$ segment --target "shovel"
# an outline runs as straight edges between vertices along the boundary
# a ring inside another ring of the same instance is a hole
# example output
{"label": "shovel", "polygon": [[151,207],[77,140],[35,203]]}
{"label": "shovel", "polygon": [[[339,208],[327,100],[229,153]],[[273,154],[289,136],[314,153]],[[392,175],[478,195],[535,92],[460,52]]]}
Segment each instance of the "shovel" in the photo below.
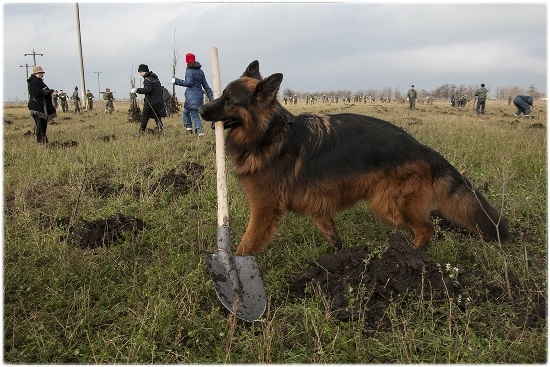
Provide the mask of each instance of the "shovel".
{"label": "shovel", "polygon": [[[236,316],[251,323],[261,317],[266,307],[266,299],[265,292],[257,264],[253,256],[243,256],[235,255],[231,252],[230,233],[228,221],[228,209],[225,161],[224,132],[223,121],[216,121],[215,127],[217,188],[217,203],[218,207],[217,216],[217,241],[218,253],[212,253],[203,252],[209,273],[214,283],[218,298],[225,307]],[[221,94],[221,89],[217,48],[213,47],[211,51],[213,77],[214,97],[219,98]]]}

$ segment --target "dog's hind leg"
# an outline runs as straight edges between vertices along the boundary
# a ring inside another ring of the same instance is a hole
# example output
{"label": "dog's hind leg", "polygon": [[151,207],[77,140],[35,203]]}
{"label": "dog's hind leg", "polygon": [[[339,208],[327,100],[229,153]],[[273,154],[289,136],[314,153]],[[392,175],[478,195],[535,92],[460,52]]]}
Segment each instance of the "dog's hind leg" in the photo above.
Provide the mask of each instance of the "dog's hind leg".
{"label": "dog's hind leg", "polygon": [[336,230],[334,223],[333,217],[314,217],[315,223],[319,229],[327,239],[332,246],[339,250],[342,248],[342,243],[341,239]]}
{"label": "dog's hind leg", "polygon": [[251,215],[247,229],[239,245],[236,250],[236,254],[239,255],[251,254],[260,252],[265,249],[277,229],[277,225],[286,212],[276,209],[270,209],[262,208],[252,209],[251,207]]}
{"label": "dog's hind leg", "polygon": [[411,229],[414,234],[413,244],[418,248],[426,246],[434,233],[434,226],[429,217],[430,206],[433,199],[433,191],[429,166],[421,162],[396,168],[391,175],[387,175],[384,179],[379,181],[369,200],[370,207],[378,217],[395,227],[406,226]]}

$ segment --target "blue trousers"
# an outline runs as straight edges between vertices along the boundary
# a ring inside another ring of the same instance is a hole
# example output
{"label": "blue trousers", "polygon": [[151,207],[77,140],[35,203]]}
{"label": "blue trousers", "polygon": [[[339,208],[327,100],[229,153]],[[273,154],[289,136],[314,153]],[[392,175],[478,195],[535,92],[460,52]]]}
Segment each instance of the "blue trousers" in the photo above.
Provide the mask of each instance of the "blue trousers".
{"label": "blue trousers", "polygon": [[193,122],[195,126],[195,132],[199,132],[203,131],[203,128],[201,120],[199,115],[198,110],[191,110],[183,108],[183,123],[185,128],[191,129],[193,128],[192,123]]}
{"label": "blue trousers", "polygon": [[513,101],[514,105],[516,106],[518,110],[515,114],[519,116],[522,112],[527,116],[529,116],[531,111],[531,107],[530,106],[526,101],[521,98],[516,97]]}

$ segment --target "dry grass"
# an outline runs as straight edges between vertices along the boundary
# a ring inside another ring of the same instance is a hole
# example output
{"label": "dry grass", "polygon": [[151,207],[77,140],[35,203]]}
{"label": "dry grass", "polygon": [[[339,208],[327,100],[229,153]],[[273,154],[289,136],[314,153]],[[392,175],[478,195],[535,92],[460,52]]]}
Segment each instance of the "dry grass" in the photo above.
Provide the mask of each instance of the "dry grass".
{"label": "dry grass", "polygon": [[[289,298],[285,287],[289,276],[326,252],[326,243],[311,221],[291,214],[284,220],[270,248],[257,258],[269,299],[267,311],[259,322],[248,324],[230,317],[218,301],[200,252],[215,250],[216,210],[215,174],[212,130],[202,139],[184,134],[180,115],[165,120],[166,136],[160,139],[154,136],[133,137],[139,127],[127,121],[126,106],[121,103],[111,117],[99,111],[59,116],[48,130],[49,141],[78,141],[78,146],[65,149],[46,148],[23,134],[34,125],[24,107],[4,106],[4,362],[29,364],[88,363],[417,363],[545,363],[547,354],[547,316],[523,312],[511,301],[481,303],[463,310],[450,300],[442,305],[413,297],[391,302],[387,311],[392,323],[389,330],[369,330],[361,320],[345,323],[333,319],[328,300],[318,289],[310,299]],[[454,165],[481,186],[486,185],[485,195],[491,203],[501,207],[508,219],[515,239],[501,247],[455,234],[445,234],[425,250],[433,261],[476,270],[500,289],[512,288],[532,304],[546,299],[547,235],[546,106],[536,104],[532,120],[513,119],[514,108],[501,101],[488,101],[487,114],[479,119],[471,108],[453,109],[445,102],[419,106],[411,113],[404,104],[387,104],[290,106],[291,111],[354,112],[386,119],[404,128],[420,141],[442,153]],[[52,219],[69,216],[89,220],[107,217],[116,213],[141,218],[151,226],[150,230],[97,249],[78,249],[64,240],[68,229],[51,225]],[[336,217],[346,247],[364,244],[381,251],[387,242],[386,229],[360,205]],[[187,161],[205,166],[204,182],[185,196],[167,188],[153,192],[147,191],[163,174]],[[237,243],[246,228],[249,214],[244,197],[233,177],[229,176],[229,195],[232,243]],[[93,186],[99,182],[124,188],[104,198]],[[489,290],[472,289],[470,294],[481,297]],[[356,300],[363,303],[368,296],[366,292]],[[101,138],[112,135],[116,138],[108,142]]]}

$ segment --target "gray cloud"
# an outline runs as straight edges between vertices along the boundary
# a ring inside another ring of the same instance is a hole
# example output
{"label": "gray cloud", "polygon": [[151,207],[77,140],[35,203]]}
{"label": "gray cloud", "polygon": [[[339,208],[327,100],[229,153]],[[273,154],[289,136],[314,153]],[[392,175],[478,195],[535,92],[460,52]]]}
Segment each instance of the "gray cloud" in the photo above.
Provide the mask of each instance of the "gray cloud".
{"label": "gray cloud", "polygon": [[[483,82],[490,87],[517,85],[525,88],[532,84],[542,91],[546,91],[547,75],[547,8],[545,4],[478,4],[474,3],[452,4],[379,4],[355,3],[123,3],[119,4],[83,3],[79,5],[86,80],[86,87],[96,94],[98,87],[96,71],[100,73],[101,90],[108,86],[123,98],[128,96],[130,75],[140,79],[136,72],[138,63],[147,63],[166,85],[170,79],[174,40],[182,58],[187,52],[195,52],[207,76],[211,81],[210,50],[215,45],[219,51],[222,87],[242,74],[249,62],[258,58],[263,76],[278,72],[284,73],[283,89],[288,87],[300,91],[353,90],[390,87],[405,91],[411,84],[429,90],[445,83],[476,85]],[[74,3],[32,4],[4,4],[4,100],[26,99],[26,89],[24,62],[32,64],[32,57],[26,56],[33,49],[45,55],[36,60],[46,70],[45,81],[51,88],[71,90],[80,82]],[[185,65],[181,60],[177,75],[183,76]],[[178,98],[183,99],[184,88],[177,88]]]}

